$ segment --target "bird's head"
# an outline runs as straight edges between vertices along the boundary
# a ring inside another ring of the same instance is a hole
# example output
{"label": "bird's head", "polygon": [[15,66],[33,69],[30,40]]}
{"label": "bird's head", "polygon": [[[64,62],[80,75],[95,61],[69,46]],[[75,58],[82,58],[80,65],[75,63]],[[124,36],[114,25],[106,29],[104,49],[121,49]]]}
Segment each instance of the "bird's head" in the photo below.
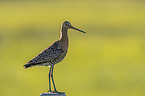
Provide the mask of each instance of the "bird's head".
{"label": "bird's head", "polygon": [[66,21],[64,23],[63,21],[62,27],[67,28],[65,29],[70,29],[72,25],[71,24],[70,22]]}
{"label": "bird's head", "polygon": [[62,27],[68,29],[74,29],[83,33],[87,33],[83,31],[72,26],[70,22],[66,21],[64,23],[63,21]]}

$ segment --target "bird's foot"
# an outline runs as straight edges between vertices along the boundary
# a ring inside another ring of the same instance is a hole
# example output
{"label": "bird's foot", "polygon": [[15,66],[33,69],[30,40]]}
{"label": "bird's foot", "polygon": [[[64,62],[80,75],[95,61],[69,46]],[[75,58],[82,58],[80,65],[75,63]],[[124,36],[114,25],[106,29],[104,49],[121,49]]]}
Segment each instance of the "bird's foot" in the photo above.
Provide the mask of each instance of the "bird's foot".
{"label": "bird's foot", "polygon": [[49,93],[53,93],[54,92],[50,90],[46,91]]}
{"label": "bird's foot", "polygon": [[56,90],[54,90],[53,93],[64,94],[66,92],[59,92]]}

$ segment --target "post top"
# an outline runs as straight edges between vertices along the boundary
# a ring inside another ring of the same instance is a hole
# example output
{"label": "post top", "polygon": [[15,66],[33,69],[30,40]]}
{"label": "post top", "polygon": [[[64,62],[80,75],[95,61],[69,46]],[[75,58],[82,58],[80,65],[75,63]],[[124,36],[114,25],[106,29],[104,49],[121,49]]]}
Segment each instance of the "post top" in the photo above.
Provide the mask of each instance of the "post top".
{"label": "post top", "polygon": [[66,94],[64,93],[59,94],[61,93],[55,93],[51,92],[49,93],[43,93],[39,95],[42,96],[66,96]]}

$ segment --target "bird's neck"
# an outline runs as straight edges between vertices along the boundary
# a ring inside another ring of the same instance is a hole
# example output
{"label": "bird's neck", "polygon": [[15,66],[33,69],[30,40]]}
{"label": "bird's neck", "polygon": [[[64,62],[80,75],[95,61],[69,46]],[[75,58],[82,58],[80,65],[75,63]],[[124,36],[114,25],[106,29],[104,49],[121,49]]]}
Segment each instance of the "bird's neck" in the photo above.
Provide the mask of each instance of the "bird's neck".
{"label": "bird's neck", "polygon": [[68,29],[67,29],[63,27],[62,26],[61,30],[60,34],[61,32],[60,39],[61,40],[64,42],[67,42],[68,41],[68,37],[67,33]]}

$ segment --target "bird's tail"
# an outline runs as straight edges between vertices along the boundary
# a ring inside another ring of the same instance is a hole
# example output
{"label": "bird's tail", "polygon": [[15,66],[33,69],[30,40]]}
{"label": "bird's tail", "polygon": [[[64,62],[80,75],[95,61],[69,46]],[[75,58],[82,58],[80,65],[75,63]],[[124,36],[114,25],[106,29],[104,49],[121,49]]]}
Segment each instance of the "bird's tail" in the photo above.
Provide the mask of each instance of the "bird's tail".
{"label": "bird's tail", "polygon": [[28,68],[32,66],[32,64],[25,64],[24,67],[24,69]]}
{"label": "bird's tail", "polygon": [[34,66],[38,66],[40,64],[38,63],[28,63],[24,65],[24,69]]}

